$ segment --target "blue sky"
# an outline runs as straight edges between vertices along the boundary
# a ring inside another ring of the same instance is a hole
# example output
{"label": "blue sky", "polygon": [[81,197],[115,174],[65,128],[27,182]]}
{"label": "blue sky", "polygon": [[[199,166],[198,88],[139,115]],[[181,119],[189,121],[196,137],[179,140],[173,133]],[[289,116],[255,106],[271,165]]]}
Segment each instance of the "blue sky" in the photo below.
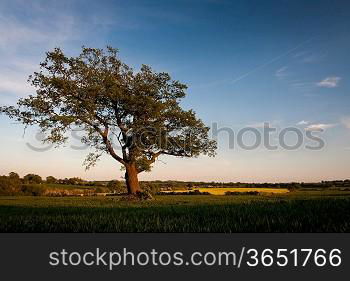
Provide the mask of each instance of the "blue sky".
{"label": "blue sky", "polygon": [[[155,167],[152,173],[142,175],[140,179],[166,179],[232,181],[310,181],[337,178],[341,179],[350,178],[349,158],[350,154],[350,86],[349,82],[350,60],[350,3],[346,1],[257,1],[194,0],[172,1],[0,1],[0,104],[13,104],[18,98],[34,92],[26,83],[27,76],[36,70],[46,51],[58,46],[71,55],[78,54],[81,46],[102,47],[109,45],[119,48],[121,58],[136,69],[142,64],[148,64],[158,71],[166,71],[189,86],[188,95],[183,102],[184,107],[193,108],[208,125],[228,126],[236,132],[241,128],[251,126],[261,130],[262,122],[268,122],[279,130],[293,126],[304,132],[319,128],[325,130],[320,134],[327,145],[320,151],[309,151],[303,148],[293,151],[282,150],[270,151],[262,146],[252,151],[240,149],[229,149],[226,133],[220,133],[218,154],[216,158],[176,159],[165,157]],[[106,156],[95,169],[85,172],[81,165],[86,151],[73,150],[70,146],[39,153],[29,149],[26,143],[40,146],[35,139],[36,129],[28,129],[23,138],[23,126],[14,124],[2,115],[0,121],[2,131],[0,175],[15,170],[22,174],[32,172],[60,177],[79,176],[89,179],[103,179],[118,178],[122,175],[117,164]],[[293,135],[286,138],[293,143]]]}

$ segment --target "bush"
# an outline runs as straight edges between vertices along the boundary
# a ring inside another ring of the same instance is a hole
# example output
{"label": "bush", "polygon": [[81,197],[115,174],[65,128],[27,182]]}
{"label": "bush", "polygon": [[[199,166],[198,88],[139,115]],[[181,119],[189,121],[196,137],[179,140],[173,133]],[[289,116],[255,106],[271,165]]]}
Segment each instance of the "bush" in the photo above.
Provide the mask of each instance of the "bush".
{"label": "bush", "polygon": [[158,193],[160,190],[159,185],[147,182],[141,182],[140,185],[141,185],[141,189],[153,195]]}
{"label": "bush", "polygon": [[20,192],[21,188],[21,183],[19,179],[15,178],[8,177],[4,176],[0,176],[0,195],[15,195],[15,194]]}
{"label": "bush", "polygon": [[112,180],[108,182],[107,187],[111,192],[122,193],[126,193],[127,191],[126,186],[120,181],[116,180]]}
{"label": "bush", "polygon": [[45,194],[46,190],[43,186],[37,185],[26,184],[22,186],[22,191],[25,195],[34,196],[41,196]]}

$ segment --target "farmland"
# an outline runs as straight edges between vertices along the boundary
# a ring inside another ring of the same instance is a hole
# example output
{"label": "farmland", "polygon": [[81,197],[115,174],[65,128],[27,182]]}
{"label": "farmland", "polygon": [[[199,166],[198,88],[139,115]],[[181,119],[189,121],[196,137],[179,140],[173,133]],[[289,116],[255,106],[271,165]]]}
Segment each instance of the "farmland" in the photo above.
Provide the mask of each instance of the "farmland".
{"label": "farmland", "polygon": [[274,194],[262,192],[258,195],[240,195],[224,196],[202,195],[157,195],[153,201],[127,201],[121,196],[104,197],[100,196],[81,197],[9,196],[0,196],[0,232],[7,232],[221,232],[225,233],[236,232],[350,232],[350,192],[338,190],[316,190]]}

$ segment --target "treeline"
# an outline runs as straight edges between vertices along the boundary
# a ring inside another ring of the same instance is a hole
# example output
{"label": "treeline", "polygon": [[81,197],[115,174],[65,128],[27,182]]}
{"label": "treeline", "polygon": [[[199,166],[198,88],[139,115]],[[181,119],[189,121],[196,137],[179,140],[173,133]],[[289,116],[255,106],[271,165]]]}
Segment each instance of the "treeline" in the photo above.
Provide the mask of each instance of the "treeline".
{"label": "treeline", "polygon": [[182,189],[185,187],[189,189],[202,188],[266,188],[301,189],[313,189],[346,188],[350,188],[350,180],[339,180],[335,181],[325,181],[313,183],[296,182],[284,183],[252,183],[230,182],[195,182],[173,181],[146,181],[142,183],[151,186],[155,189],[166,190],[171,190]]}
{"label": "treeline", "polygon": [[[50,194],[50,190],[54,188],[59,190],[61,186],[64,189],[71,188],[75,188],[75,193],[77,193],[77,189],[81,188],[82,190],[86,190],[88,194],[101,193],[126,193],[126,187],[124,183],[120,181],[114,180],[106,182],[86,181],[77,177],[61,179],[57,179],[53,176],[49,176],[45,179],[38,175],[34,174],[28,174],[21,178],[16,172],[12,172],[7,176],[0,176],[0,195],[26,195],[39,196],[47,194]],[[59,192],[54,193],[52,191],[51,194],[60,194]],[[64,192],[62,194],[71,194],[68,192]]]}
{"label": "treeline", "polygon": [[[44,179],[40,176],[35,174],[28,174],[21,178],[15,171],[6,176],[0,176],[0,196],[11,195],[23,195],[38,196],[47,195],[52,196],[83,195],[92,195],[100,193],[110,193],[123,194],[127,192],[125,181],[114,180],[106,181],[90,181],[84,180],[78,177],[59,179],[52,176],[49,176]],[[153,182],[141,182],[140,184],[142,189],[154,194],[160,191],[162,185],[151,183]],[[166,183],[164,186],[168,186]]]}
{"label": "treeline", "polygon": [[[58,188],[60,187],[65,188],[71,187],[77,189],[81,188],[90,191],[90,193],[126,193],[126,186],[124,181],[115,180],[107,181],[90,181],[84,180],[78,177],[58,179],[50,175],[44,179],[40,176],[35,174],[28,174],[21,178],[15,171],[6,176],[0,176],[0,195],[34,195],[38,196],[47,193],[47,190],[53,187]],[[329,189],[333,188],[340,189],[350,189],[350,180],[324,181],[316,183],[300,183],[296,182],[286,183],[265,183],[217,182],[202,182],[180,181],[163,181],[157,180],[155,181],[144,181],[140,182],[141,188],[148,191],[153,194],[166,190],[169,191],[186,188],[191,191],[202,187],[211,188],[227,188],[231,187],[240,188],[286,188],[290,190],[311,189]]]}
{"label": "treeline", "polygon": [[0,176],[0,195],[14,195],[18,194],[29,195],[41,195],[44,191],[39,187],[34,185],[42,183],[42,179],[40,176],[33,174],[29,174],[21,178],[16,172],[12,172],[7,176]]}

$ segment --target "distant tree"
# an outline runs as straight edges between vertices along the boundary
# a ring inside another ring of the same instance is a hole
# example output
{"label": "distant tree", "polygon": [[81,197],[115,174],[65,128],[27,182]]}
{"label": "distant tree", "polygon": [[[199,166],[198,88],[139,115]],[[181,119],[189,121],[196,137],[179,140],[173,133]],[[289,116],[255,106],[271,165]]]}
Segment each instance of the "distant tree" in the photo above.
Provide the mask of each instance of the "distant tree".
{"label": "distant tree", "polygon": [[19,192],[20,192],[21,187],[21,183],[19,179],[12,178],[4,176],[0,176],[0,195],[13,195]]}
{"label": "distant tree", "polygon": [[42,183],[42,178],[38,175],[32,174],[28,174],[26,175],[25,175],[23,179],[25,183],[38,184]]}
{"label": "distant tree", "polygon": [[46,179],[46,182],[49,184],[53,184],[57,183],[57,179],[56,178],[52,176],[48,176]]}
{"label": "distant tree", "polygon": [[67,184],[74,185],[82,185],[85,181],[82,179],[78,177],[72,177],[74,178],[70,178],[67,180]]}
{"label": "distant tree", "polygon": [[14,172],[10,172],[9,174],[9,178],[12,179],[16,180],[20,180],[20,176],[16,173]]}
{"label": "distant tree", "polygon": [[[138,174],[144,171],[149,171],[159,156],[168,155],[179,157],[195,157],[201,154],[215,155],[216,142],[209,139],[208,133],[209,129],[195,114],[193,110],[185,110],[180,107],[180,100],[185,97],[186,85],[174,80],[166,73],[156,73],[148,66],[142,65],[140,71],[135,72],[118,58],[116,49],[109,47],[105,50],[83,47],[81,54],[76,57],[67,57],[59,47],[46,54],[46,59],[40,64],[41,68],[39,72],[35,72],[29,79],[32,85],[37,88],[36,94],[19,100],[16,107],[12,106],[5,106],[0,108],[0,112],[26,125],[38,125],[44,133],[49,134],[44,141],[58,145],[64,143],[67,139],[66,132],[73,126],[78,126],[84,130],[86,134],[82,139],[83,143],[90,145],[96,151],[89,154],[85,161],[86,168],[93,166],[103,153],[107,153],[117,161],[124,166],[126,183],[129,194],[137,194],[140,190]],[[121,146],[121,155],[115,150],[114,139]]]}
{"label": "distant tree", "polygon": [[68,178],[63,178],[65,179],[59,179],[58,182],[60,184],[65,184],[63,185],[69,184],[69,182]]}

